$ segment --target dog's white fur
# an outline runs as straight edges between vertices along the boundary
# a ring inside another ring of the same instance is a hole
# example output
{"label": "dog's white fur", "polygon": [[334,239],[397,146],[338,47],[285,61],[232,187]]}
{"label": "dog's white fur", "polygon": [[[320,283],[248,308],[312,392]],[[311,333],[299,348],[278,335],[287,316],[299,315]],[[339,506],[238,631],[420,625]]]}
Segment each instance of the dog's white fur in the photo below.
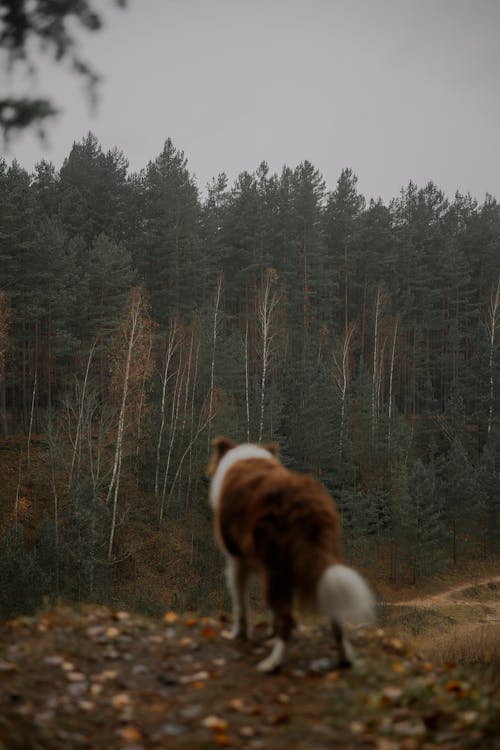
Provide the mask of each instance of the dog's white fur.
{"label": "dog's white fur", "polygon": [[274,458],[270,451],[258,445],[248,443],[246,444],[241,444],[229,450],[222,458],[211,480],[210,491],[209,496],[211,507],[215,511],[219,503],[223,483],[228,470],[234,466],[237,462],[253,458],[265,458],[272,459]]}
{"label": "dog's white fur", "polygon": [[372,622],[375,605],[374,596],[361,575],[354,570],[342,564],[338,563],[327,568],[319,579],[317,589],[317,596],[318,608],[321,613],[332,618],[340,612],[343,616],[343,619],[352,624],[367,624]]}

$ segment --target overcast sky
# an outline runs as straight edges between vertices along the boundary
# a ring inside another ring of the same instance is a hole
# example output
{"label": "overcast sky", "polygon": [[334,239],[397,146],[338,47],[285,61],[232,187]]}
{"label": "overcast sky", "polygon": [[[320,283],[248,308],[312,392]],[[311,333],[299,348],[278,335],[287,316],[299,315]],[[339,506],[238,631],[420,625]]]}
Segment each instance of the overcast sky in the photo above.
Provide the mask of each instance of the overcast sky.
{"label": "overcast sky", "polygon": [[321,171],[329,188],[333,189],[343,166],[351,167],[359,179],[359,189],[367,198],[380,196],[387,202],[412,180],[421,186],[431,179],[452,198],[457,189],[483,200],[486,191],[500,199],[500,0],[129,0],[128,10],[115,10],[107,0],[95,0],[95,5],[105,11],[106,29],[82,37],[81,53],[103,74],[98,110],[93,114],[78,79],[61,69],[43,63],[32,87],[40,94],[48,93],[64,111],[49,130],[48,146],[42,145],[32,133],[16,138],[5,155],[8,160],[16,157],[27,170],[43,157],[60,166],[74,142],[92,130],[105,150],[117,146],[127,156],[132,171],[138,171],[157,156],[168,136],[184,152],[201,190],[211,178],[224,170],[232,180],[243,170],[253,171],[264,159],[274,172],[308,159]]}

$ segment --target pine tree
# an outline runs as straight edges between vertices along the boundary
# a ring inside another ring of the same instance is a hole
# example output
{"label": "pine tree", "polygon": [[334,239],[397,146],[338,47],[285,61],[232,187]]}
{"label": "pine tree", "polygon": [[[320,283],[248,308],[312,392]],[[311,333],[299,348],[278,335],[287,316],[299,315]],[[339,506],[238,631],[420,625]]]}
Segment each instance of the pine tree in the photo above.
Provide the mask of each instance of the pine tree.
{"label": "pine tree", "polygon": [[443,565],[443,540],[444,536],[442,504],[439,497],[440,493],[435,475],[431,465],[426,466],[419,458],[412,468],[409,480],[409,489],[412,501],[410,505],[406,504],[402,507],[401,520],[404,536],[405,551],[411,572],[411,578],[413,583],[417,582],[421,577],[436,573]]}
{"label": "pine tree", "polygon": [[142,279],[151,295],[153,316],[160,325],[164,325],[171,314],[176,310],[185,311],[199,298],[193,283],[200,273],[199,258],[196,253],[198,245],[197,239],[200,209],[196,184],[188,170],[186,157],[183,152],[175,148],[169,138],[158,157],[149,163],[141,175],[142,198],[143,232],[139,247],[135,248],[134,259]]}

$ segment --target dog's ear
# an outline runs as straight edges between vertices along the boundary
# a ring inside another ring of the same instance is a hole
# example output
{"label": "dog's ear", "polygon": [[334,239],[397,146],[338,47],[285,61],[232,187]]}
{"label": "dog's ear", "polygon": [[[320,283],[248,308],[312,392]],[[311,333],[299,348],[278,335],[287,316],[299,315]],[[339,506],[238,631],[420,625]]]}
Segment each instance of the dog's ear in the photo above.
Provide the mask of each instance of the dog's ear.
{"label": "dog's ear", "polygon": [[279,447],[277,443],[267,443],[263,445],[263,448],[270,452],[274,457],[278,457],[279,453]]}
{"label": "dog's ear", "polygon": [[213,439],[211,444],[213,449],[209,462],[207,470],[207,475],[209,479],[213,476],[222,458],[228,451],[236,446],[234,442],[228,438],[220,436]]}
{"label": "dog's ear", "polygon": [[212,445],[216,458],[219,460],[230,450],[237,445],[230,439],[222,436],[212,439]]}

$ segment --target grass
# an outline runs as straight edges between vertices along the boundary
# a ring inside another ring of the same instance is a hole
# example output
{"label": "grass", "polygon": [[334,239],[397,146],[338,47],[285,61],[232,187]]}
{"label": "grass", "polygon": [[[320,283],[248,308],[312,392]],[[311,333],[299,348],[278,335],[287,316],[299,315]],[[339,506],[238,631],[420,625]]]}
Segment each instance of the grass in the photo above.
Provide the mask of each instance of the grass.
{"label": "grass", "polygon": [[[469,607],[462,604],[454,605],[451,600],[448,606],[437,609],[412,607],[385,608],[383,615],[386,624],[390,630],[409,643],[431,661],[435,663],[453,662],[468,665],[492,665],[500,671],[500,622],[484,622],[485,607],[475,603]],[[495,610],[487,610],[492,615]]]}
{"label": "grass", "polygon": [[421,647],[435,662],[454,662],[466,665],[476,664],[493,665],[500,671],[500,625],[496,623],[463,623],[446,633],[439,635],[434,632],[427,635],[421,641]]}

